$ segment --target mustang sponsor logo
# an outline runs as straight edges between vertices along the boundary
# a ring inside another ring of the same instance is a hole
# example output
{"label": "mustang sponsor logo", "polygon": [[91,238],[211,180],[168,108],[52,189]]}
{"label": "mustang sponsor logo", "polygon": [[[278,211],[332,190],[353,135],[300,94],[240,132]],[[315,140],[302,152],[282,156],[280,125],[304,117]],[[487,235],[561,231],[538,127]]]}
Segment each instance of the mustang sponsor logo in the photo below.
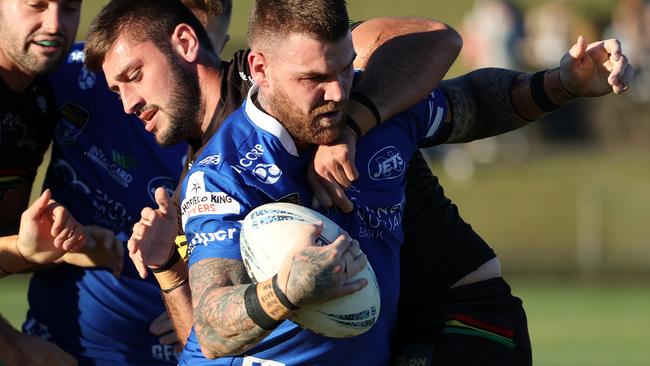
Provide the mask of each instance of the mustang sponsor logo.
{"label": "mustang sponsor logo", "polygon": [[219,164],[221,160],[221,155],[219,154],[215,154],[217,155],[212,155],[205,158],[199,162],[198,161],[198,165],[217,165]]}
{"label": "mustang sponsor logo", "polygon": [[368,172],[372,180],[385,180],[399,178],[404,172],[405,168],[405,164],[397,148],[393,146],[388,146],[375,153],[368,163]]}
{"label": "mustang sponsor logo", "polygon": [[83,62],[85,57],[85,55],[83,51],[81,50],[76,50],[72,52],[71,52],[68,58],[68,63]]}

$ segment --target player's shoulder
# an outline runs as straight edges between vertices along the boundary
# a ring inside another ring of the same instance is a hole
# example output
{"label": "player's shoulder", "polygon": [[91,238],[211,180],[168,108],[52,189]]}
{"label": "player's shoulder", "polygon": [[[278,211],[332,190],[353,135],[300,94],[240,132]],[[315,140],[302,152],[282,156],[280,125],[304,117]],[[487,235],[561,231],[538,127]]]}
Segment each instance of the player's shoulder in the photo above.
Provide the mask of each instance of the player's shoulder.
{"label": "player's shoulder", "polygon": [[93,72],[85,68],[84,63],[85,58],[84,49],[85,43],[79,42],[74,44],[71,50],[62,64],[56,71],[50,75],[50,80],[55,93],[64,95],[68,93],[75,94],[93,92],[93,98],[113,98],[111,93],[105,85],[106,84],[104,76],[102,72]]}

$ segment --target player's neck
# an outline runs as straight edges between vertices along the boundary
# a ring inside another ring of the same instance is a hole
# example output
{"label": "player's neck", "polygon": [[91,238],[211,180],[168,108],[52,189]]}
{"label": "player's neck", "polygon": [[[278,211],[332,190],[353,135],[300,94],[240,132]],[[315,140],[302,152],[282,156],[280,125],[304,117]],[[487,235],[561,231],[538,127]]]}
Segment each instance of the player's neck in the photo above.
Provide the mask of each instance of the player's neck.
{"label": "player's neck", "polygon": [[201,134],[203,135],[212,130],[211,127],[214,117],[218,115],[217,109],[221,104],[221,87],[222,79],[224,76],[220,66],[220,62],[216,62],[215,60],[211,60],[210,65],[200,64],[198,66],[199,85],[201,90],[202,102],[204,109],[203,118],[201,122]]}
{"label": "player's neck", "polygon": [[7,56],[4,52],[0,51],[0,76],[6,85],[12,90],[17,93],[22,93],[32,82],[36,76],[31,74],[26,73]]}

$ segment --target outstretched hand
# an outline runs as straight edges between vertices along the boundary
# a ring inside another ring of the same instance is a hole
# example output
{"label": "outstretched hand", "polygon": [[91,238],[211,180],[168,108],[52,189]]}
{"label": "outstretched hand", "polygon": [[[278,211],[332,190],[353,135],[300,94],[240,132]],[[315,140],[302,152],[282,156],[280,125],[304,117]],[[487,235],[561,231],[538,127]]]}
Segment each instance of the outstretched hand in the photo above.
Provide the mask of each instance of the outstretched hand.
{"label": "outstretched hand", "polygon": [[123,267],[124,248],[123,244],[116,236],[114,232],[108,229],[93,225],[85,227],[87,239],[86,245],[78,251],[66,253],[62,258],[63,262],[80,267],[88,268],[101,267],[108,267],[116,277],[120,275]]}
{"label": "outstretched hand", "polygon": [[354,164],[356,151],[356,135],[347,127],[342,130],[341,136],[331,145],[322,145],[317,148],[313,159],[309,166],[307,180],[313,191],[315,200],[319,202],[312,204],[315,206],[322,205],[329,208],[335,205],[340,208],[343,212],[349,212],[353,210],[353,205],[346,195],[344,190],[350,187],[352,182],[358,178],[359,174]]}
{"label": "outstretched hand", "polygon": [[560,64],[560,80],[568,92],[576,96],[587,97],[597,97],[613,92],[618,94],[627,90],[634,76],[634,70],[623,53],[620,42],[616,39],[609,39],[588,44],[584,37],[579,36],[576,42],[562,58]]}
{"label": "outstretched hand", "polygon": [[52,200],[50,190],[45,190],[39,198],[22,214],[18,239],[16,245],[20,253],[27,261],[37,264],[44,264],[53,262],[69,251],[77,250],[85,244],[86,238],[83,228],[63,206]]}
{"label": "outstretched hand", "polygon": [[160,187],[155,190],[155,199],[159,207],[155,210],[148,207],[144,208],[141,212],[141,218],[139,222],[134,225],[132,235],[128,242],[129,255],[138,271],[139,275],[144,279],[147,275],[147,267],[157,267],[163,265],[171,256],[173,250],[176,250],[174,241],[177,233],[177,214],[175,208],[171,207],[171,200],[164,188]]}

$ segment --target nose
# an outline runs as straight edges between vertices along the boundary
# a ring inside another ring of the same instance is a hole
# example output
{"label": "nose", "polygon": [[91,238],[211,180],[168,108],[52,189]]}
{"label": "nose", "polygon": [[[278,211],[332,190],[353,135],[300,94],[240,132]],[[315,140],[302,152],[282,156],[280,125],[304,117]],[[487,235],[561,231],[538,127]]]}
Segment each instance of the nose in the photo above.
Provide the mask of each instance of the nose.
{"label": "nose", "polygon": [[325,97],[324,95],[326,101],[341,102],[345,100],[346,93],[345,84],[339,77],[337,79],[329,81],[326,86],[325,91]]}
{"label": "nose", "polygon": [[145,104],[143,100],[132,90],[128,87],[120,87],[120,95],[125,113],[130,114],[138,114]]}
{"label": "nose", "polygon": [[58,33],[60,32],[60,27],[62,12],[61,8],[57,2],[49,2],[49,5],[46,11],[43,12],[42,25],[43,29],[47,32],[51,34]]}

